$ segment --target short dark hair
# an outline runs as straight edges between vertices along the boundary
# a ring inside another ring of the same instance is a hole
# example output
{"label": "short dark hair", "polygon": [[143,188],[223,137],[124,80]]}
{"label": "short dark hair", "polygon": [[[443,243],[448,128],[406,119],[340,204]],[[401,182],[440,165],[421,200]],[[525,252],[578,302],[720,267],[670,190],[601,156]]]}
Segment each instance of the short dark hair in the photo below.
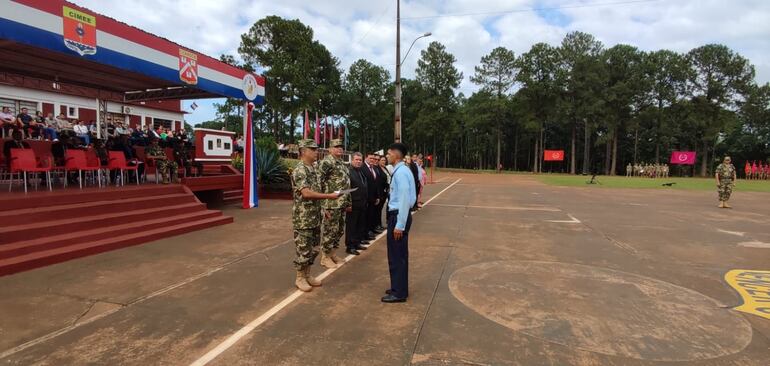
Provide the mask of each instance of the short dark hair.
{"label": "short dark hair", "polygon": [[390,145],[389,150],[395,150],[400,152],[402,156],[403,157],[407,156],[408,150],[407,146],[405,144],[401,143],[392,143],[394,144]]}

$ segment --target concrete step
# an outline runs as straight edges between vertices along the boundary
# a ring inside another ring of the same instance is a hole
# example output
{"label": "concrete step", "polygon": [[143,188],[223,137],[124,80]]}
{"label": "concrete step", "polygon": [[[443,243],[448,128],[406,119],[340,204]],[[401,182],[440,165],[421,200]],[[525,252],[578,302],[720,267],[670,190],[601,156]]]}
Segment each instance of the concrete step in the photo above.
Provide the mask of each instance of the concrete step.
{"label": "concrete step", "polygon": [[86,256],[117,249],[144,243],[151,241],[225,224],[232,223],[234,218],[224,216],[220,215],[212,216],[174,224],[157,226],[137,232],[132,232],[109,236],[98,240],[76,243],[8,258],[0,259],[0,276],[27,270]]}

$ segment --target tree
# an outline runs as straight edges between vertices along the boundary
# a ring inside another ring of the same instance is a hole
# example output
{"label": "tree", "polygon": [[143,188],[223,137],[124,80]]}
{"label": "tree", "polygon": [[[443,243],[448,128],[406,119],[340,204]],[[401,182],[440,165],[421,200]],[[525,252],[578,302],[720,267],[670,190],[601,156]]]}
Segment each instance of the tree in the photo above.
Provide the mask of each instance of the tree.
{"label": "tree", "polygon": [[709,153],[713,151],[718,136],[726,132],[730,124],[735,121],[735,111],[745,99],[752,86],[755,75],[754,67],[744,58],[723,45],[710,44],[692,50],[688,53],[687,58],[693,71],[688,82],[690,97],[699,112],[701,119],[699,127],[701,148],[701,165],[700,176],[706,176],[709,164]]}
{"label": "tree", "polygon": [[615,175],[617,170],[619,132],[624,129],[637,114],[638,110],[634,108],[638,100],[644,98],[644,87],[643,83],[644,77],[642,66],[642,54],[636,47],[620,44],[606,50],[602,56],[605,67],[607,79],[607,85],[603,94],[606,106],[604,119],[607,135],[606,143],[608,153],[605,160],[609,162],[605,167],[605,174]]}
{"label": "tree", "polygon": [[590,145],[591,127],[602,108],[601,94],[602,80],[603,75],[602,66],[598,59],[603,49],[602,43],[589,34],[575,31],[567,34],[562,42],[560,49],[563,71],[565,75],[565,91],[567,114],[572,119],[571,140],[571,149],[570,174],[576,174],[576,135],[579,122],[583,122],[584,129],[583,174],[588,174],[590,170]]}
{"label": "tree", "polygon": [[529,51],[521,55],[517,61],[517,65],[520,70],[516,79],[523,85],[517,94],[523,107],[527,108],[528,124],[536,132],[535,137],[533,167],[534,172],[542,172],[542,159],[544,147],[544,132],[546,122],[553,119],[556,114],[561,90],[562,77],[559,63],[561,58],[557,49],[545,43],[537,43]]}
{"label": "tree", "polygon": [[[640,102],[639,109],[643,119],[650,120],[649,129],[652,133],[651,137],[655,143],[655,162],[659,163],[661,159],[660,146],[669,147],[673,139],[676,122],[674,105],[679,102],[686,91],[686,82],[691,70],[684,56],[675,52],[667,50],[660,50],[644,55],[643,60],[643,70],[644,76],[641,82],[646,95]],[[635,131],[633,164],[637,163],[639,123]]]}
{"label": "tree", "polygon": [[502,112],[504,108],[507,93],[514,86],[518,72],[515,54],[511,51],[503,47],[497,47],[491,51],[491,53],[482,57],[481,64],[475,67],[475,75],[470,78],[473,83],[480,85],[482,90],[494,95],[496,102],[494,107],[496,111],[496,118],[494,122],[495,128],[497,152],[495,168],[499,167],[501,162],[501,145],[503,125],[503,119]]}
{"label": "tree", "polygon": [[423,90],[425,97],[422,102],[420,112],[416,120],[412,124],[412,131],[417,132],[412,136],[417,138],[411,144],[416,152],[421,145],[424,149],[428,144],[432,144],[435,155],[438,138],[447,130],[445,124],[452,121],[451,117],[456,110],[456,104],[455,91],[458,87],[463,77],[462,73],[458,71],[454,64],[456,60],[455,56],[446,51],[445,45],[434,41],[429,44],[428,48],[422,51],[416,72],[416,78]]}
{"label": "tree", "polygon": [[383,67],[377,66],[363,59],[359,59],[351,65],[347,74],[345,75],[341,106],[345,111],[345,115],[349,123],[348,127],[352,129],[351,133],[359,138],[358,145],[360,150],[366,150],[367,146],[379,146],[381,141],[387,141],[384,136],[385,126],[389,120],[390,115],[386,108],[390,75]]}
{"label": "tree", "polygon": [[289,138],[293,143],[296,127],[296,118],[300,111],[307,109],[314,110],[324,113],[330,113],[335,110],[340,93],[341,73],[338,67],[338,60],[321,44],[313,39],[313,30],[298,20],[289,20],[276,16],[268,16],[256,22],[241,38],[241,43],[238,50],[245,63],[256,69],[258,65],[263,68],[266,81],[266,102],[278,113],[272,117],[277,120],[289,116]]}

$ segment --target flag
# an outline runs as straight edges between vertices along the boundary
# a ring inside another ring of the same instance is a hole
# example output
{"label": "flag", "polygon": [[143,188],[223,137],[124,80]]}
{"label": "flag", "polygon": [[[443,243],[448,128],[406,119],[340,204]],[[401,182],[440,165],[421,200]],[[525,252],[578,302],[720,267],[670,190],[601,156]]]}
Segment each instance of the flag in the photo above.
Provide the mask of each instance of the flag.
{"label": "flag", "polygon": [[679,165],[694,165],[696,161],[696,152],[692,151],[673,151],[670,160],[670,164]]}
{"label": "flag", "polygon": [[303,135],[303,139],[308,139],[308,138],[310,131],[309,118],[307,110],[305,110],[304,122],[303,123],[304,130]]}
{"label": "flag", "polygon": [[744,171],[747,175],[751,173],[751,166],[749,162],[747,161],[746,160],[745,167]]}
{"label": "flag", "polygon": [[341,120],[339,127],[338,128],[338,138],[340,139],[344,139],[343,128],[343,124]]}
{"label": "flag", "polygon": [[562,150],[544,150],[544,161],[563,161],[564,159],[564,151]]}
{"label": "flag", "polygon": [[316,116],[315,130],[314,137],[316,144],[320,144],[320,121],[318,115],[318,114],[316,111],[315,118]]}
{"label": "flag", "polygon": [[252,114],[254,107],[254,103],[246,103],[244,121],[244,129],[243,133],[245,144],[243,152],[244,156],[243,165],[243,197],[242,206],[244,209],[258,207],[257,186],[257,172],[256,155],[253,134],[253,119]]}
{"label": "flag", "polygon": [[196,102],[193,102],[190,106],[191,109],[193,110],[197,109],[198,106]]}

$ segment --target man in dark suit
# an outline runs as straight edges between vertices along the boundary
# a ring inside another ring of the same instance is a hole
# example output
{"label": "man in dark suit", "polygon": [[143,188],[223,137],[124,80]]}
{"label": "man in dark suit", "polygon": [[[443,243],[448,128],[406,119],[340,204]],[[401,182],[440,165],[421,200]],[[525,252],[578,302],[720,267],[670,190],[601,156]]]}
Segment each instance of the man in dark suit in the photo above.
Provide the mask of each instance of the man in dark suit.
{"label": "man in dark suit", "polygon": [[381,232],[386,229],[382,225],[382,212],[389,193],[388,173],[383,166],[387,165],[380,161],[380,160],[385,158],[379,155],[375,155],[373,159],[373,166],[378,174],[376,181],[377,191],[379,196],[378,198],[379,202],[376,208],[373,225],[376,232]]}
{"label": "man in dark suit", "polygon": [[377,189],[378,181],[378,177],[382,174],[374,162],[374,153],[369,153],[363,167],[364,175],[366,177],[368,188],[368,195],[366,217],[364,224],[366,231],[365,241],[373,240],[381,231],[376,231],[376,212],[379,204],[380,194]]}
{"label": "man in dark suit", "polygon": [[363,156],[359,153],[354,153],[352,157],[349,178],[350,176],[351,189],[358,189],[351,193],[352,206],[346,210],[345,233],[346,253],[356,255],[360,255],[359,250],[367,249],[361,245],[363,239],[366,232],[366,226],[365,222],[368,197],[368,186],[363,167]]}

